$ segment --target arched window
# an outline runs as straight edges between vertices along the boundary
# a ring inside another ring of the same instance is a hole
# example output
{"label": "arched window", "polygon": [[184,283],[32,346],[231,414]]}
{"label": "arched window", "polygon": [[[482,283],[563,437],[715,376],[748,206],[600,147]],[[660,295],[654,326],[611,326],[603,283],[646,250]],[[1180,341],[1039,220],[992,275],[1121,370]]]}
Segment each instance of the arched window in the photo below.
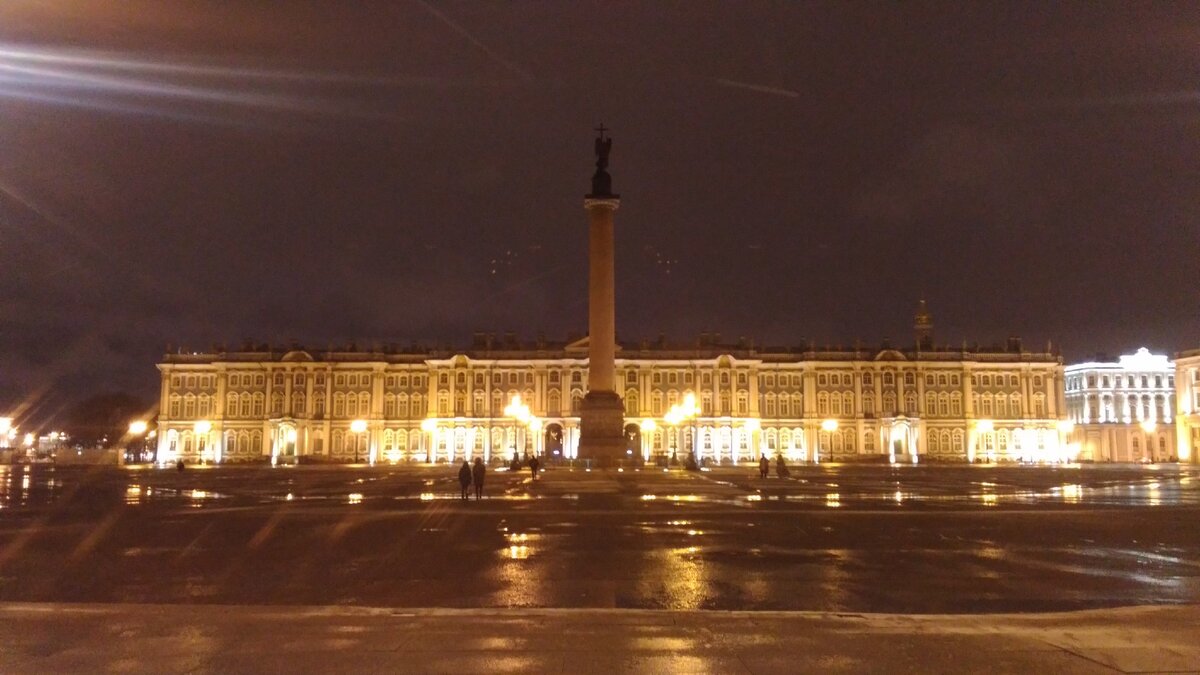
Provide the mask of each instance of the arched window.
{"label": "arched window", "polygon": [[638,396],[636,389],[630,389],[626,391],[624,399],[625,414],[631,417],[639,415]]}
{"label": "arched window", "polygon": [[721,391],[719,396],[720,404],[720,414],[725,415],[729,415],[731,411],[731,399],[729,391]]}
{"label": "arched window", "polygon": [[1012,394],[1010,398],[1010,413],[1012,417],[1017,418],[1022,416],[1021,398],[1019,394]]}
{"label": "arched window", "polygon": [[830,398],[830,413],[834,416],[840,417],[842,413],[841,397],[838,393],[833,393]]}
{"label": "arched window", "polygon": [[195,418],[195,397],[191,394],[187,394],[184,399],[184,418]]}
{"label": "arched window", "polygon": [[411,410],[410,417],[424,417],[427,413],[425,398],[419,393],[414,393],[411,397]]}
{"label": "arched window", "polygon": [[271,415],[276,416],[281,415],[283,411],[283,394],[279,392],[272,393],[271,402]]}
{"label": "arched window", "polygon": [[865,452],[875,452],[875,432],[870,430],[864,433],[863,442],[863,447]]}
{"label": "arched window", "polygon": [[384,396],[384,416],[388,419],[394,419],[396,416],[396,395],[389,393]]}
{"label": "arched window", "polygon": [[924,398],[925,402],[925,415],[930,416],[936,414],[937,408],[937,395],[931,391],[927,391]]}
{"label": "arched window", "polygon": [[662,415],[664,411],[663,406],[663,396],[661,392],[656,390],[651,393],[651,406],[652,414],[656,416]]}
{"label": "arched window", "polygon": [[297,391],[293,393],[292,400],[292,414],[298,416],[305,416],[305,394],[301,391]]}
{"label": "arched window", "polygon": [[873,376],[871,372],[864,372],[862,375],[862,384],[865,386],[873,386]]}
{"label": "arched window", "polygon": [[745,415],[749,413],[748,398],[748,393],[744,391],[738,391],[736,399],[736,415]]}
{"label": "arched window", "polygon": [[1033,396],[1033,413],[1036,418],[1041,418],[1045,417],[1045,398],[1044,394],[1038,393]]}
{"label": "arched window", "polygon": [[358,396],[358,403],[359,415],[364,416],[370,415],[370,395],[366,392],[361,392]]}
{"label": "arched window", "polygon": [[950,403],[951,411],[951,415],[957,417],[962,415],[962,398],[961,393],[956,391],[951,393],[951,399]]}
{"label": "arched window", "polygon": [[[583,397],[583,393],[579,390],[573,390],[571,396],[571,409],[572,415],[577,415],[580,413]],[[661,400],[660,402],[660,408],[661,406]],[[661,394],[659,394],[660,398]]]}
{"label": "arched window", "polygon": [[561,403],[561,396],[558,389],[551,389],[548,394],[547,399],[547,414],[550,416],[557,416],[561,415],[562,408]]}
{"label": "arched window", "polygon": [[228,417],[236,417],[238,414],[238,395],[232,391],[226,394],[226,402],[225,415]]}
{"label": "arched window", "polygon": [[473,416],[481,416],[485,414],[486,410],[486,396],[484,390],[478,389],[474,391],[472,399],[472,412]]}
{"label": "arched window", "polygon": [[776,404],[776,395],[773,393],[767,393],[765,396],[765,414],[769,417],[775,417],[777,413]]}
{"label": "arched window", "polygon": [[905,393],[905,414],[912,416],[917,414],[917,398],[915,392],[910,390]]}
{"label": "arched window", "polygon": [[883,374],[883,384],[886,386],[890,386],[894,384],[894,378],[892,372],[888,371]]}
{"label": "arched window", "polygon": [[339,392],[334,395],[334,417],[343,417],[347,414],[345,394]]}
{"label": "arched window", "polygon": [[[458,391],[455,395],[454,415],[460,417],[466,415],[466,396],[462,391]],[[459,375],[462,376],[461,372]]]}
{"label": "arched window", "polygon": [[818,393],[817,401],[818,405],[818,415],[829,415],[829,397],[827,392],[822,391]]}
{"label": "arched window", "polygon": [[891,415],[896,413],[896,399],[894,394],[889,391],[883,395],[883,412],[887,415]]}

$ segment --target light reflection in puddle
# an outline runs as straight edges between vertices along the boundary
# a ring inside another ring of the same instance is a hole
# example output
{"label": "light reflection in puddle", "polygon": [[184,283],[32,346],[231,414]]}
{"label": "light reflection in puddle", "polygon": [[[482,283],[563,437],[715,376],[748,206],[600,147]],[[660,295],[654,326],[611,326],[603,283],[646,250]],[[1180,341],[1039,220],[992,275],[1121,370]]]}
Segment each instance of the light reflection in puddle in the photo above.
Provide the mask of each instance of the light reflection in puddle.
{"label": "light reflection in puddle", "polygon": [[825,495],[825,504],[827,507],[836,508],[841,506],[840,495],[839,493],[829,493]]}
{"label": "light reflection in puddle", "polygon": [[360,504],[363,499],[363,495],[360,493],[350,493],[348,496],[348,504]]}
{"label": "light reflection in puddle", "polygon": [[985,506],[994,506],[998,503],[998,498],[996,494],[992,493],[984,493],[977,496],[980,497],[979,498]]}
{"label": "light reflection in puddle", "polygon": [[1061,489],[1064,502],[1071,504],[1077,504],[1081,501],[1082,493],[1082,486],[1075,484],[1064,484]]}
{"label": "light reflection in puddle", "polygon": [[424,492],[419,495],[420,501],[434,501],[435,497],[434,493],[430,492]]}

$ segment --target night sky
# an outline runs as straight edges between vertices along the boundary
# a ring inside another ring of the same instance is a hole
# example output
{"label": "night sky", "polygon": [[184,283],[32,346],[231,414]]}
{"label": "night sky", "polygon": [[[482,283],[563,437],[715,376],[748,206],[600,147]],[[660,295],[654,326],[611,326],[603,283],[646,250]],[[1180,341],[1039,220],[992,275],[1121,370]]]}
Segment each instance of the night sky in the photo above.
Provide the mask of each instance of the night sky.
{"label": "night sky", "polygon": [[1200,345],[1200,236],[1200,4],[1098,3],[495,2],[126,0],[103,3],[3,0],[0,20],[0,405],[30,402],[43,410],[93,391],[123,389],[151,398],[158,384],[154,365],[168,342],[201,349],[250,337],[271,343],[434,342],[466,346],[475,330],[561,338],[586,328],[586,214],[581,205],[592,168],[592,128],[602,122],[613,129],[612,175],[618,193],[618,331],[622,339],[691,339],[703,329],[775,344],[909,341],[916,299],[928,299],[938,343],[995,342],[1020,334],[1028,346],[1060,345],[1068,360],[1147,347],[1168,352]]}

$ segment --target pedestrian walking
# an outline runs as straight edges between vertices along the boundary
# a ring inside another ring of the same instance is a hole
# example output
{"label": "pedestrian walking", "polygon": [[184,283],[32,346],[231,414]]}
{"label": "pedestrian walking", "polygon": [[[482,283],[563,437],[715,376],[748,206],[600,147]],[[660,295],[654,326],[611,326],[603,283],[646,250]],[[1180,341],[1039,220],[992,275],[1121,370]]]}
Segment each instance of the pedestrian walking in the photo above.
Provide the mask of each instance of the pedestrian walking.
{"label": "pedestrian walking", "polygon": [[458,478],[461,488],[461,500],[469,500],[469,491],[472,481],[472,470],[468,462],[464,460],[458,474]]}
{"label": "pedestrian walking", "polygon": [[536,480],[538,473],[540,467],[540,463],[536,456],[533,456],[529,461],[529,467],[531,471],[531,477]]}
{"label": "pedestrian walking", "polygon": [[770,468],[770,463],[765,454],[760,456],[759,466],[760,478],[765,479],[768,477]]}
{"label": "pedestrian walking", "polygon": [[776,473],[779,478],[786,478],[791,474],[782,455],[779,455],[776,460]]}
{"label": "pedestrian walking", "polygon": [[471,472],[475,495],[477,501],[482,498],[486,469],[481,458],[476,457]]}

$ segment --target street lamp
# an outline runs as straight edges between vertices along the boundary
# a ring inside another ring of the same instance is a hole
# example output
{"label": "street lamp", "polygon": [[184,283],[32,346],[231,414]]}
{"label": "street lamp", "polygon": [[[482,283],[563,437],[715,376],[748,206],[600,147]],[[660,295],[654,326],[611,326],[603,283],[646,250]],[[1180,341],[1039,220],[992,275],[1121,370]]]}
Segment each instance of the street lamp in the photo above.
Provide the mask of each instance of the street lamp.
{"label": "street lamp", "polygon": [[206,420],[201,420],[194,423],[193,427],[193,431],[197,437],[197,449],[202,461],[204,461],[208,446],[208,436],[212,429],[212,425],[210,421]]}
{"label": "street lamp", "polygon": [[139,420],[135,420],[129,426],[129,434],[133,436],[139,436],[147,432],[148,425],[145,421]]}
{"label": "street lamp", "polygon": [[[839,424],[837,420],[830,418],[822,421],[821,428],[823,431],[831,433],[837,431]],[[818,447],[814,450],[813,459],[814,463],[819,463],[820,451],[820,445],[818,442]]]}
{"label": "street lamp", "polygon": [[651,443],[646,440],[648,437],[652,439],[654,436],[647,436],[653,433],[657,426],[654,419],[646,418],[641,421],[640,426],[642,435],[643,451],[643,461],[650,461],[650,453]]}
{"label": "street lamp", "polygon": [[[521,425],[515,428],[519,434],[524,430],[524,427],[529,426],[533,418],[527,405],[523,404],[519,394],[514,394],[510,402],[504,409],[504,415],[517,421]],[[526,446],[527,442],[527,434],[522,434],[526,437],[521,444],[523,454],[528,455]],[[516,452],[516,448],[514,446],[514,456]]]}
{"label": "street lamp", "polygon": [[356,419],[350,423],[350,430],[352,433],[357,435],[355,439],[355,463],[359,463],[359,446],[361,445],[362,435],[367,431],[367,421],[360,419]]}
{"label": "street lamp", "polygon": [[426,462],[433,463],[433,452],[436,447],[436,439],[433,437],[437,429],[437,421],[433,418],[427,418],[421,421],[420,427],[422,431],[422,443],[425,443],[425,434],[429,434],[429,446],[426,450]]}

